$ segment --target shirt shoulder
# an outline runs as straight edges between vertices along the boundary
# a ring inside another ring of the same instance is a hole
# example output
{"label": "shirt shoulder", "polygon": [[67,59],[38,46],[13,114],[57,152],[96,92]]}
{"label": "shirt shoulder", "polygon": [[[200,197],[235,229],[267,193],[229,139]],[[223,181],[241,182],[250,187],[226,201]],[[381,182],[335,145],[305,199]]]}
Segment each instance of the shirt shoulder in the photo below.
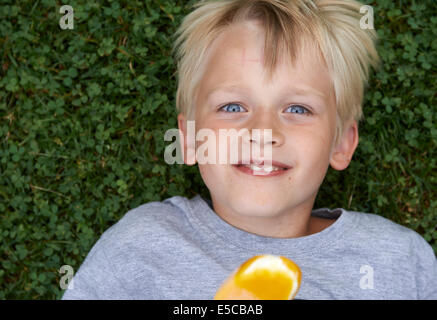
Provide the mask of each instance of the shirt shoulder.
{"label": "shirt shoulder", "polygon": [[421,235],[412,229],[402,225],[380,215],[372,213],[368,213],[353,211],[349,211],[352,223],[349,227],[353,230],[348,230],[347,233],[350,237],[355,238],[359,241],[361,241],[367,245],[371,244],[378,245],[384,244],[386,245],[380,249],[382,250],[394,250],[399,251],[410,250],[415,247],[423,247],[426,242]]}
{"label": "shirt shoulder", "polygon": [[187,198],[176,196],[162,201],[155,201],[143,204],[126,212],[120,220],[105,231],[99,240],[104,247],[113,248],[112,244],[116,243],[118,247],[129,244],[146,242],[150,245],[154,241],[161,241],[163,236],[168,237],[183,232],[184,229],[190,228],[190,224],[187,218],[187,213],[189,202]]}
{"label": "shirt shoulder", "polygon": [[353,222],[352,226],[352,230],[345,230],[348,240],[352,247],[368,254],[372,259],[379,260],[380,264],[390,266],[393,271],[398,269],[399,273],[406,272],[413,276],[417,291],[420,299],[437,299],[437,261],[433,248],[419,233],[412,229],[399,224],[377,214],[349,211],[351,217]]}
{"label": "shirt shoulder", "polygon": [[[131,299],[138,296],[140,290],[142,296],[152,299],[154,292],[154,283],[150,277],[154,269],[161,267],[162,252],[177,247],[181,234],[189,228],[189,224],[186,213],[189,203],[188,199],[181,197],[173,197],[161,202],[157,201],[147,203],[130,210],[116,223],[106,230],[92,247],[79,269],[74,276],[74,288],[65,292],[63,299]],[[138,285],[138,279],[141,279],[141,286]]]}

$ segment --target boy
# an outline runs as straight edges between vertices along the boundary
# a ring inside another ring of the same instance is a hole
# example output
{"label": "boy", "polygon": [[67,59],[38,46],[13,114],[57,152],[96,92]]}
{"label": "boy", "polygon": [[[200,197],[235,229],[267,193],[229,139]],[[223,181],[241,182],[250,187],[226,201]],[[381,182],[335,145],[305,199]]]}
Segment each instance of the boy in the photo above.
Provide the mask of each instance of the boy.
{"label": "boy", "polygon": [[358,144],[358,122],[362,115],[361,105],[369,67],[378,65],[374,31],[360,28],[360,4],[347,0],[253,0],[224,0],[220,1],[201,1],[196,8],[183,22],[177,34],[179,84],[176,103],[179,110],[178,123],[183,136],[184,162],[190,165],[196,164],[198,143],[193,144],[187,135],[187,120],[195,120],[196,131],[207,127],[218,135],[219,129],[271,129],[271,138],[252,138],[243,142],[264,149],[271,148],[272,167],[252,156],[248,159],[239,154],[239,163],[199,163],[199,170],[211,196],[211,201],[197,196],[192,199],[176,196],[161,202],[152,202],[131,210],[116,224],[106,231],[92,249],[74,278],[74,288],[66,291],[62,299],[212,299],[224,279],[244,261],[257,254],[272,254],[286,256],[298,264],[302,271],[302,285],[295,299],[437,299],[437,262],[430,245],[416,232],[376,215],[337,209],[313,209],[314,202],[329,165],[338,171],[346,169]]}

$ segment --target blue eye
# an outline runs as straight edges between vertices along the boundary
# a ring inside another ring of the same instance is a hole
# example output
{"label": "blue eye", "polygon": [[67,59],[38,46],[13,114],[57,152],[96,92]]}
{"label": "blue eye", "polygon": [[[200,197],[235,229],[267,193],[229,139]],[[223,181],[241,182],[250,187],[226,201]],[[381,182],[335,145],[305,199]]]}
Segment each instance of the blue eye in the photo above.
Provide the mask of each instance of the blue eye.
{"label": "blue eye", "polygon": [[311,112],[306,108],[300,105],[291,105],[285,110],[292,110],[292,111],[288,113],[292,113],[305,114],[310,114]]}
{"label": "blue eye", "polygon": [[[233,113],[235,112],[239,112],[243,111],[244,109],[243,107],[238,104],[231,103],[221,107],[219,110],[225,110],[225,112]],[[241,111],[239,111],[240,109]]]}

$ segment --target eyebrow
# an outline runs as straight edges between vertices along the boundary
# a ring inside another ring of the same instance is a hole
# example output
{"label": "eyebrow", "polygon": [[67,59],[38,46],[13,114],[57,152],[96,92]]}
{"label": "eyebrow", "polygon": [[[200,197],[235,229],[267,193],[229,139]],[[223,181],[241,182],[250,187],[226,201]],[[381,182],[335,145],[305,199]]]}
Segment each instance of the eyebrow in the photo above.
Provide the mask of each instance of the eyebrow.
{"label": "eyebrow", "polygon": [[[326,95],[320,91],[308,86],[302,85],[298,87],[285,87],[280,91],[280,95],[289,94],[300,96],[315,96],[321,99],[325,99]],[[247,93],[250,91],[248,87],[237,85],[230,84],[232,85],[221,85],[214,88],[207,93],[206,99],[209,99],[211,95],[221,92],[228,92],[232,93],[236,92],[240,93],[243,92]]]}

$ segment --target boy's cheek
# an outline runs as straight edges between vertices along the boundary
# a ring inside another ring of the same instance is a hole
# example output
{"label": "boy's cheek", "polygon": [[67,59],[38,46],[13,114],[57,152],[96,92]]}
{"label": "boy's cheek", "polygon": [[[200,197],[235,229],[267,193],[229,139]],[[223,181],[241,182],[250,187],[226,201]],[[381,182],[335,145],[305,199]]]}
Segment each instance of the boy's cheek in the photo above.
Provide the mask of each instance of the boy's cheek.
{"label": "boy's cheek", "polygon": [[232,177],[226,174],[224,166],[212,165],[198,165],[201,176],[203,181],[211,193],[221,193],[230,186],[234,185],[235,182]]}

